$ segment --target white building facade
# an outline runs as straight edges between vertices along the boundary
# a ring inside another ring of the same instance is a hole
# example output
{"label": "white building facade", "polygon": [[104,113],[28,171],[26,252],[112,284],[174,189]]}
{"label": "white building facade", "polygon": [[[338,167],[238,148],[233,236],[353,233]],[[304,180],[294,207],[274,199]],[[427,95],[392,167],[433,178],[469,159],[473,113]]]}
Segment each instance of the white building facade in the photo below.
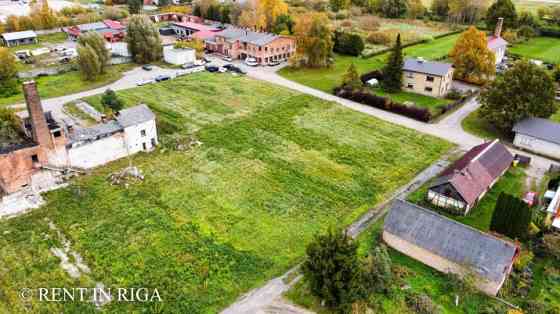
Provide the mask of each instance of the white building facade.
{"label": "white building facade", "polygon": [[188,48],[181,48],[179,49],[172,46],[167,46],[163,48],[164,60],[167,63],[175,65],[181,65],[190,63],[194,63],[196,59],[196,54],[194,49]]}

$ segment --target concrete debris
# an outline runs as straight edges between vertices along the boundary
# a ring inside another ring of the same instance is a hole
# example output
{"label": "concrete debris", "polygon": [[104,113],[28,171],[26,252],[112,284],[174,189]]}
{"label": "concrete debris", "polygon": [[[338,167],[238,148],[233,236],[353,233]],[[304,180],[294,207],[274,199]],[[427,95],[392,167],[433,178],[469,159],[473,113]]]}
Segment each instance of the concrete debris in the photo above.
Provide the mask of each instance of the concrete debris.
{"label": "concrete debris", "polygon": [[108,176],[108,181],[113,185],[121,185],[126,187],[130,184],[139,182],[144,180],[144,176],[138,168],[134,166],[125,168],[118,172],[113,173]]}

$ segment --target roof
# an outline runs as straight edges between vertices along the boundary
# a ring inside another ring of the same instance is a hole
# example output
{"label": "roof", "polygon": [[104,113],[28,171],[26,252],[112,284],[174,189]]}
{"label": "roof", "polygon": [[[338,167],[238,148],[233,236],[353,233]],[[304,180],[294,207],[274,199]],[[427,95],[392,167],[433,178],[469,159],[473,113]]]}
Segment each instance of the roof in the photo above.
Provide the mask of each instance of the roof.
{"label": "roof", "polygon": [[560,123],[556,123],[547,119],[539,118],[527,118],[515,124],[513,128],[513,132],[522,134],[560,145]]}
{"label": "roof", "polygon": [[117,121],[113,120],[108,122],[99,124],[86,128],[77,129],[76,131],[71,134],[71,142],[88,141],[92,141],[97,139],[101,137],[109,136],[124,129],[122,127]]}
{"label": "roof", "polygon": [[30,30],[28,31],[24,31],[7,33],[3,33],[2,36],[6,41],[16,40],[28,38],[33,38],[37,37],[37,35],[34,31]]}
{"label": "roof", "polygon": [[145,122],[150,121],[155,119],[155,114],[144,104],[142,104],[137,106],[126,109],[121,110],[116,117],[116,119],[120,125],[124,128],[135,125]]}
{"label": "roof", "polygon": [[421,59],[408,58],[404,60],[403,71],[409,71],[434,75],[439,76],[443,76],[447,75],[450,69],[452,69],[452,64],[448,63],[436,62],[432,61],[428,61]]}
{"label": "roof", "polygon": [[498,238],[440,215],[434,212],[402,200],[395,200],[384,224],[384,230],[404,240],[460,265],[467,265],[482,277],[494,282],[501,282],[512,264],[517,252],[517,247],[513,243]]}
{"label": "roof", "polygon": [[196,38],[201,40],[212,39],[216,34],[216,33],[212,31],[203,30],[201,31],[196,32],[191,36],[194,38]]}
{"label": "roof", "polygon": [[110,20],[111,19],[107,19],[103,21],[103,22],[106,26],[114,30],[122,30],[126,28],[123,24],[118,21]]}
{"label": "roof", "polygon": [[232,41],[237,41],[250,43],[258,46],[262,46],[267,44],[279,38],[279,36],[274,34],[260,32],[256,32],[244,29],[233,27],[229,27],[215,35],[223,37],[227,40]]}
{"label": "roof", "polygon": [[514,158],[504,145],[495,140],[474,147],[444,171],[434,182],[430,188],[434,188],[443,184],[450,184],[461,196],[465,202],[471,205],[475,203],[477,200],[504,171],[509,168]]}
{"label": "roof", "polygon": [[91,23],[76,25],[78,29],[82,32],[92,31],[97,30],[108,28],[108,27],[105,23],[101,22],[93,22],[95,23]]}
{"label": "roof", "polygon": [[209,26],[204,24],[191,22],[173,22],[172,24],[177,26],[199,31],[218,31],[219,29],[213,26]]}
{"label": "roof", "polygon": [[497,37],[492,35],[487,37],[487,45],[489,49],[494,50],[501,47],[507,46],[508,42],[503,39],[502,37]]}

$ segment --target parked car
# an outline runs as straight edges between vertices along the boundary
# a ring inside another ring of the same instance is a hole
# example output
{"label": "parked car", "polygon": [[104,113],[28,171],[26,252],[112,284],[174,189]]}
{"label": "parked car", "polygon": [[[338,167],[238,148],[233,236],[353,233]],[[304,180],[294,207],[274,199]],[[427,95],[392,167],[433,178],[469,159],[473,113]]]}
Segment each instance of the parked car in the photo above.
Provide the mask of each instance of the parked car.
{"label": "parked car", "polygon": [[275,66],[280,65],[281,62],[277,60],[278,61],[272,61],[267,64],[270,66]]}
{"label": "parked car", "polygon": [[226,68],[229,72],[230,71],[234,73],[242,74],[246,74],[248,72],[243,69],[232,64],[227,64],[222,67]]}
{"label": "parked car", "polygon": [[189,69],[197,66],[193,63],[186,63],[180,66],[182,67],[180,68],[185,69]]}
{"label": "parked car", "polygon": [[194,65],[199,66],[205,65],[207,62],[205,60],[201,59],[198,59],[194,61]]}
{"label": "parked car", "polygon": [[206,63],[210,63],[211,61],[205,57],[203,57],[202,60]]}
{"label": "parked car", "polygon": [[209,72],[217,72],[219,71],[219,67],[217,66],[212,65],[208,65],[204,68]]}
{"label": "parked car", "polygon": [[151,71],[153,68],[153,66],[149,64],[145,64],[147,65],[143,65],[142,68],[143,70],[147,71]]}
{"label": "parked car", "polygon": [[224,56],[223,55],[222,60],[229,62],[231,62],[234,60],[230,57],[228,56]]}
{"label": "parked car", "polygon": [[142,80],[138,82],[137,81],[137,86],[141,86],[151,84],[156,82],[152,79],[145,79],[143,80]]}
{"label": "parked car", "polygon": [[165,81],[170,79],[172,78],[168,75],[158,75],[157,77],[156,75],[155,81],[158,82]]}
{"label": "parked car", "polygon": [[245,60],[245,64],[251,66],[257,66],[258,64],[256,59],[251,57],[247,57]]}
{"label": "parked car", "polygon": [[225,73],[229,70],[223,67],[219,67],[218,71],[221,73]]}

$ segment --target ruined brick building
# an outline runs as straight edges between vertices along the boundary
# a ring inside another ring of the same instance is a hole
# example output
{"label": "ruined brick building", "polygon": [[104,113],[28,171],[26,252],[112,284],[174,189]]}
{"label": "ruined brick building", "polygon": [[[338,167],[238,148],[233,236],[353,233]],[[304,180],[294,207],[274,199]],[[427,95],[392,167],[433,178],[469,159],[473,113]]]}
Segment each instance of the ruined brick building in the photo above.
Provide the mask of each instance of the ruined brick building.
{"label": "ruined brick building", "polygon": [[0,195],[9,194],[28,187],[40,192],[61,181],[61,174],[76,169],[89,169],[143,151],[152,151],[158,144],[157,130],[154,113],[145,105],[140,105],[120,111],[116,114],[114,119],[87,128],[69,127],[55,120],[51,112],[44,112],[40,100],[35,82],[31,81],[23,84],[23,90],[27,107],[27,114],[19,115],[22,140],[16,143],[5,145],[0,145]]}

